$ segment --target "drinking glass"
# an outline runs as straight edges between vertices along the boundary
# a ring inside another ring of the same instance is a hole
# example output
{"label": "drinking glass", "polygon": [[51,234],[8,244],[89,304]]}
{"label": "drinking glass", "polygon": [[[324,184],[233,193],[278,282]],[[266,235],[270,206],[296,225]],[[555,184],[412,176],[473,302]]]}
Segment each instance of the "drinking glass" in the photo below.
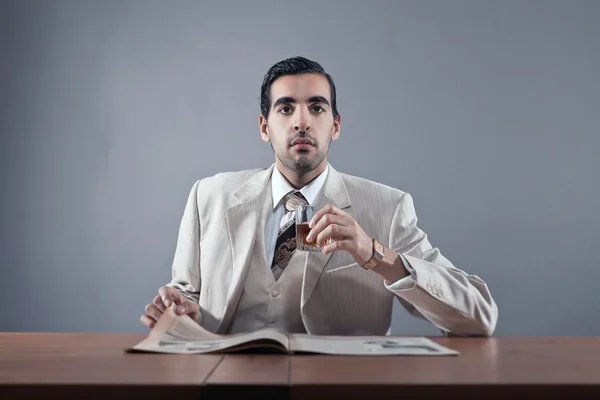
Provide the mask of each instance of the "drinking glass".
{"label": "drinking glass", "polygon": [[316,236],[310,243],[305,239],[310,231],[309,224],[314,215],[315,210],[313,205],[296,205],[296,248],[301,251],[318,251],[322,250],[316,245]]}

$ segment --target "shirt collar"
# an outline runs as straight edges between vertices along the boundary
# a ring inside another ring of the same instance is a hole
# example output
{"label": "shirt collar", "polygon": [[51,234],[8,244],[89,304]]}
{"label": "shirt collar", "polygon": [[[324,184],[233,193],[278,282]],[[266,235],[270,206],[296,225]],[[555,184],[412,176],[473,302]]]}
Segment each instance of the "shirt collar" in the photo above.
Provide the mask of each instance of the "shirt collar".
{"label": "shirt collar", "polygon": [[[272,190],[273,208],[275,209],[288,192],[295,190],[281,173],[275,165],[273,171],[271,183]],[[308,202],[308,204],[314,204],[315,200],[321,189],[328,175],[329,167],[327,163],[325,170],[316,178],[299,190]]]}

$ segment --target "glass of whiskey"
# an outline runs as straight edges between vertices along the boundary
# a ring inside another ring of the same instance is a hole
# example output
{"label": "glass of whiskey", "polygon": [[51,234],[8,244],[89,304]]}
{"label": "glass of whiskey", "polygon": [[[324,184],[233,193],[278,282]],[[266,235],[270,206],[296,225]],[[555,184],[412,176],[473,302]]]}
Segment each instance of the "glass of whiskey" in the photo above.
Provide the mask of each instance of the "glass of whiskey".
{"label": "glass of whiskey", "polygon": [[315,212],[314,205],[296,205],[296,248],[301,251],[313,251],[317,252],[321,250],[316,243],[316,236],[310,243],[305,239],[310,231],[309,224]]}

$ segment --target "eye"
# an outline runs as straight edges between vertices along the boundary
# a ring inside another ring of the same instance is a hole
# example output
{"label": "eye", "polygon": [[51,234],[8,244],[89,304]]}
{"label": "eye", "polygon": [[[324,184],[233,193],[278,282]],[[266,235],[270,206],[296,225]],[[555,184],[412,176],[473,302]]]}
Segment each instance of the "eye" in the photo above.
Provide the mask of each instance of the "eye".
{"label": "eye", "polygon": [[320,113],[325,112],[325,110],[322,106],[318,105],[316,105],[312,107],[312,110],[318,113]]}
{"label": "eye", "polygon": [[281,107],[278,112],[284,114],[289,114],[293,111],[292,107],[288,106],[283,106],[285,107]]}

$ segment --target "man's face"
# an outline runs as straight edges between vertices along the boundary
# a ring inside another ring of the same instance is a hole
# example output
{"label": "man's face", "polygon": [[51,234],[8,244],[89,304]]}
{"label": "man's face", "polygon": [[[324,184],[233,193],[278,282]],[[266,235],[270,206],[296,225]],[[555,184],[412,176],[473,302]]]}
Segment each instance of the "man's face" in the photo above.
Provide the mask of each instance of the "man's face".
{"label": "man's face", "polygon": [[304,175],[327,162],[327,157],[330,141],[338,139],[340,129],[341,117],[334,121],[331,106],[331,94],[329,82],[325,77],[319,74],[284,75],[274,81],[270,89],[271,105],[268,120],[260,116],[259,121],[261,136],[266,142],[270,141],[277,161],[281,162],[287,169]]}

